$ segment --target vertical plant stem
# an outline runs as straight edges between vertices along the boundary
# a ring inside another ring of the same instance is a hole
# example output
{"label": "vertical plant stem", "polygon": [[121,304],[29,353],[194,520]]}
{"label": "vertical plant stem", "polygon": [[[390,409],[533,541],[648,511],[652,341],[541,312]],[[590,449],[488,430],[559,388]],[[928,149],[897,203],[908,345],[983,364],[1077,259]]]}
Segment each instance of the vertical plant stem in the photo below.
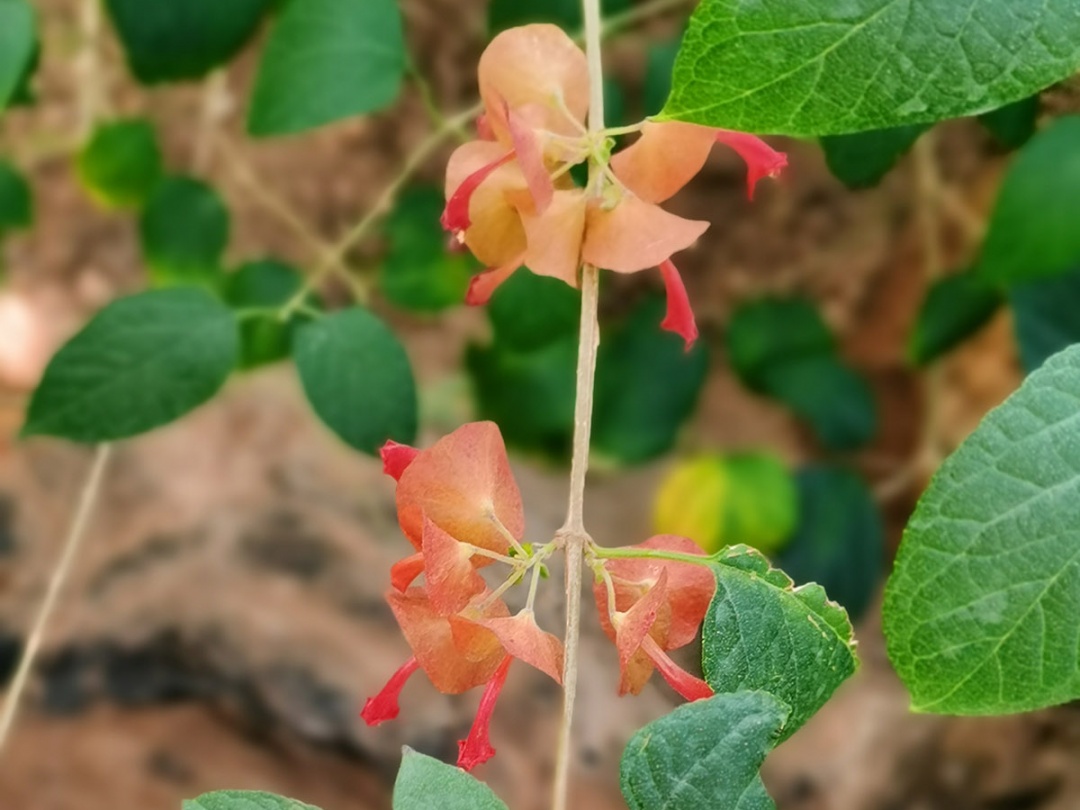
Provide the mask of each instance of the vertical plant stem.
{"label": "vertical plant stem", "polygon": [[76,63],[75,70],[79,86],[77,94],[78,106],[77,143],[81,144],[91,135],[96,121],[104,106],[105,94],[101,73],[101,63],[99,55],[99,44],[101,28],[101,13],[99,0],[83,0],[79,8],[79,25],[82,42]]}
{"label": "vertical plant stem", "polygon": [[[555,772],[553,810],[565,810],[567,806],[572,755],[572,727],[577,687],[583,560],[585,546],[589,539],[584,527],[584,494],[589,458],[595,375],[599,337],[598,315],[599,273],[597,268],[587,265],[582,270],[582,301],[571,478],[567,519],[562,531],[566,560],[566,629],[564,637],[565,653],[563,675],[564,701],[559,733]],[[596,133],[604,129],[604,108],[601,39],[602,25],[599,0],[583,0],[585,39],[590,85],[589,132]],[[604,169],[594,162],[590,166],[590,190],[598,193]]]}
{"label": "vertical plant stem", "polygon": [[111,445],[101,444],[97,448],[59,559],[49,581],[45,597],[34,620],[30,634],[0,715],[0,751],[2,751],[10,735],[21,699],[26,689],[32,669],[41,645],[46,627],[55,607],[59,595],[67,579],[87,528],[92,510],[100,490],[104,471],[111,453]]}

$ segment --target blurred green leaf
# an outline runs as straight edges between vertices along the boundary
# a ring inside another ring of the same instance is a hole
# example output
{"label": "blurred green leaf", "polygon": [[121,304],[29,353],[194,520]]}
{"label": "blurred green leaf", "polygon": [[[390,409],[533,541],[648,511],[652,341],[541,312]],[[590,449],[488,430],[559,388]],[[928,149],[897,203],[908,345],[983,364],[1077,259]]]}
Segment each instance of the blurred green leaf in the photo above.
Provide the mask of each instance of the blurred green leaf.
{"label": "blurred green leaf", "polygon": [[910,360],[917,365],[925,365],[945,354],[981,329],[992,317],[1004,301],[999,290],[987,286],[969,270],[938,280],[930,287],[908,340],[907,353]]}
{"label": "blurred green leaf", "polygon": [[884,177],[914,145],[924,132],[929,129],[929,125],[914,125],[882,130],[876,130],[847,135],[826,136],[821,139],[827,165],[834,176],[850,188],[856,189],[867,188],[878,184]]}
{"label": "blurred green leaf", "polygon": [[18,86],[28,66],[31,62],[36,40],[34,11],[26,0],[0,0],[0,110],[7,106]]}
{"label": "blurred green leaf", "polygon": [[300,132],[354,115],[372,112],[391,104],[398,95],[407,60],[401,15],[396,0],[286,0],[266,47],[258,73],[248,121],[248,131],[257,136],[281,135]]}
{"label": "blurred green leaf", "polygon": [[417,186],[404,191],[387,221],[386,228],[389,250],[379,276],[379,283],[386,298],[397,307],[418,312],[435,312],[463,303],[471,275],[479,269],[475,261],[466,253],[449,253],[448,241],[439,221],[444,205],[443,192],[432,186]]}
{"label": "blurred green leaf", "polygon": [[146,292],[115,301],[104,308],[52,358],[31,401],[22,435],[51,435],[89,444],[132,437],[169,423],[210,399],[221,387],[235,366],[239,339],[235,320],[230,310],[205,290],[184,288]]}
{"label": "blurred green leaf", "polygon": [[163,162],[154,127],[148,119],[124,119],[99,125],[77,159],[77,168],[81,181],[94,197],[107,207],[124,208],[138,208],[146,203],[163,174]]}
{"label": "blurred green leaf", "polygon": [[0,238],[10,231],[27,228],[33,223],[33,204],[31,188],[25,178],[12,164],[0,159]]}
{"label": "blurred green leaf", "polygon": [[1019,149],[1036,133],[1037,121],[1040,110],[1040,98],[1038,94],[979,116],[980,121],[1003,147],[1010,149]]}
{"label": "blurred green leaf", "polygon": [[[28,106],[33,104],[36,100],[34,81],[40,67],[42,50],[39,36],[35,38],[31,54],[27,60],[24,68],[11,94],[8,102],[9,106]],[[0,109],[4,105],[0,104]]]}
{"label": "blurred green leaf", "polygon": [[409,360],[401,343],[385,324],[368,310],[354,307],[303,325],[296,332],[293,353],[304,391],[315,412],[330,429],[353,448],[372,455],[389,439],[411,444],[416,437],[418,404],[415,384]]}
{"label": "blurred green leaf", "polygon": [[769,369],[778,364],[804,357],[833,354],[835,350],[834,338],[813,303],[800,298],[764,298],[741,305],[732,315],[728,326],[726,338],[729,359],[735,371],[751,388],[760,388]]}
{"label": "blurred green leaf", "polygon": [[1080,318],[1076,317],[1080,309],[1080,267],[1060,277],[1013,286],[1008,293],[1014,318],[1014,327],[1024,368],[1029,373],[1035,371],[1051,356],[1080,341]]}
{"label": "blurred green leaf", "polygon": [[169,0],[165,2],[147,2],[143,0],[105,0],[106,6],[123,44],[131,71],[140,82],[147,84],[200,78],[214,68],[227,62],[245,45],[255,32],[264,14],[273,5],[272,0]]}
{"label": "blurred green leaf", "polygon": [[816,466],[803,469],[797,475],[798,497],[798,528],[794,537],[777,559],[777,564],[798,583],[816,582],[825,588],[830,597],[844,606],[852,617],[857,619],[867,608],[881,580],[884,569],[885,533],[882,517],[872,494],[862,479],[853,472],[839,467]]}
{"label": "blurred green leaf", "polygon": [[415,751],[406,746],[393,793],[393,810],[428,810],[436,805],[441,810],[507,810],[507,806],[484,784],[460,769]]}
{"label": "blurred green leaf", "polygon": [[[303,320],[303,316],[295,315],[283,322],[275,311],[284,305],[303,287],[303,276],[291,266],[272,259],[247,262],[225,277],[223,293],[226,302],[243,316],[240,323],[241,339],[241,356],[239,368],[252,369],[284,359],[289,356],[294,331]],[[318,299],[312,293],[307,306],[318,307]],[[266,313],[251,312],[266,308]]]}
{"label": "blurred green leaf", "polygon": [[185,177],[168,177],[157,185],[142,214],[140,224],[142,251],[153,281],[159,285],[200,283],[213,285],[219,278],[221,261],[228,242],[230,226],[229,213],[216,191],[200,181]]}
{"label": "blurred green leaf", "polygon": [[[533,23],[547,22],[557,24],[570,33],[577,33],[583,26],[581,0],[490,0],[488,20],[489,29],[493,33],[517,26]],[[602,0],[602,12],[606,17],[626,10],[631,6],[631,0]]]}
{"label": "blurred green leaf", "polygon": [[561,280],[537,275],[522,268],[514,274],[496,290],[486,309],[494,331],[495,341],[520,351],[530,351],[576,335],[579,327],[581,298],[580,293]]}
{"label": "blurred green leaf", "polygon": [[657,115],[663,107],[670,93],[673,67],[683,38],[680,36],[670,40],[650,43],[646,52],[646,68],[642,92],[642,98],[645,116]]}
{"label": "blurred green leaf", "polygon": [[314,806],[273,794],[255,791],[241,791],[227,790],[204,794],[196,799],[183,801],[182,810],[319,810]]}
{"label": "blurred green leaf", "polygon": [[1059,119],[1032,139],[1016,156],[1002,184],[976,272],[987,283],[1010,284],[1060,275],[1080,264],[1080,165],[1080,116],[1067,116]]}

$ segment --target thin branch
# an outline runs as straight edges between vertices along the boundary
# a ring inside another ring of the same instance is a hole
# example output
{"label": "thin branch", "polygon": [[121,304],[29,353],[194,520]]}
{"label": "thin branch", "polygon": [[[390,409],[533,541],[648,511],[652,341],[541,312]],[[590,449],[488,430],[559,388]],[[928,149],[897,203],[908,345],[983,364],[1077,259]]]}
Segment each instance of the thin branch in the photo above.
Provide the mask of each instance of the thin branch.
{"label": "thin branch", "polygon": [[228,84],[228,77],[225,70],[221,69],[212,73],[204,83],[198,124],[191,154],[191,171],[197,175],[204,175],[208,172],[213,155],[213,150],[217,140],[216,133],[229,116],[233,103]]}

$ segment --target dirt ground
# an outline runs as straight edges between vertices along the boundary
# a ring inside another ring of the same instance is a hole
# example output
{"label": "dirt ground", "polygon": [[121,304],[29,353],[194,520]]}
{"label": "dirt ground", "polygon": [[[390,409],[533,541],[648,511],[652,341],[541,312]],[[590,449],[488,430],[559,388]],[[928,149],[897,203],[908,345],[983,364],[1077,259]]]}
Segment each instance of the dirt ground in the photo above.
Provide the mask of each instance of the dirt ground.
{"label": "dirt ground", "polygon": [[[179,799],[226,787],[274,789],[331,810],[386,807],[401,744],[451,759],[470,721],[477,696],[443,697],[419,678],[407,688],[401,719],[374,730],[360,723],[356,710],[409,653],[382,599],[390,563],[405,552],[394,518],[392,488],[375,463],[342,448],[309,415],[290,368],[275,368],[231,382],[223,396],[178,424],[117,448],[85,548],[50,631],[30,699],[0,764],[0,810],[95,810],[177,808]],[[853,460],[879,489],[894,547],[923,481],[926,380],[903,362],[904,341],[927,281],[911,159],[872,192],[851,193],[829,176],[816,145],[779,142],[791,155],[791,171],[748,207],[737,160],[720,152],[675,209],[717,224],[682,264],[706,339],[717,345],[708,387],[681,450],[771,448],[795,464],[821,454],[784,411],[745,392],[726,370],[718,336],[734,302],[765,291],[800,291],[820,302],[847,355],[870,378],[881,410],[881,437]],[[975,720],[910,715],[904,690],[889,669],[874,611],[858,628],[862,669],[812,722],[770,756],[765,779],[781,810],[1066,810],[1080,807],[1080,715],[1073,706],[1022,717]],[[43,0],[47,32],[40,107],[5,120],[2,141],[31,169],[39,219],[35,231],[5,244],[9,288],[42,327],[44,355],[104,301],[141,285],[136,229],[128,217],[103,214],[85,199],[54,136],[77,127],[83,85],[73,66],[78,49],[73,0]],[[263,181],[328,241],[354,223],[427,129],[421,105],[411,92],[396,111],[284,141],[247,144],[238,101],[219,126]],[[0,685],[9,676],[55,560],[90,453],[52,440],[14,442],[26,393],[11,385],[0,389]],[[591,615],[585,628],[574,807],[619,808],[616,762],[630,732],[675,704],[667,688],[653,684],[637,699],[617,699],[615,657]],[[498,756],[478,772],[517,810],[545,808],[560,694],[542,675],[513,670],[492,731]],[[942,365],[938,449],[954,447],[1021,379],[1006,314]],[[480,0],[417,0],[407,5],[410,35],[439,100],[450,110],[469,104],[483,18]],[[433,322],[391,313],[422,379],[428,439],[469,415],[461,396],[460,360],[466,339],[484,330],[481,313],[462,309]],[[106,36],[100,78],[113,112],[149,111],[160,125],[171,167],[186,171],[195,159],[205,96],[200,88],[134,90]],[[205,172],[227,197],[234,217],[233,258],[275,254],[310,266],[312,255],[244,181],[244,169],[213,148]],[[667,461],[633,471],[594,475],[589,491],[588,525],[600,543],[636,542],[649,534],[649,502]],[[944,126],[932,155],[944,184],[978,215],[988,211],[1005,159],[974,123]],[[545,540],[561,523],[565,496],[563,473],[516,460],[532,540]],[[631,84],[640,79],[639,35],[612,44],[611,63]],[[940,246],[950,267],[971,259],[966,233],[953,222],[942,228]],[[249,52],[227,75],[233,99],[243,99],[255,64]],[[633,280],[609,285],[614,306],[657,279]],[[542,623],[556,631],[562,622],[554,588],[542,605]],[[442,154],[421,172],[437,182]],[[362,266],[370,248],[350,258]]]}

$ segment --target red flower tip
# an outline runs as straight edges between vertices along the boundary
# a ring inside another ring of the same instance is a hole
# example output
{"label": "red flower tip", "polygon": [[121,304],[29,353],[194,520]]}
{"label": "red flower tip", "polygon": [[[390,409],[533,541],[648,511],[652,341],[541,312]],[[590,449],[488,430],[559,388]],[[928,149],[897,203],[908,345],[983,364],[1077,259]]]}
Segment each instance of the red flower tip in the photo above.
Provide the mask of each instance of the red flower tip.
{"label": "red flower tip", "polygon": [[669,258],[659,266],[665,285],[667,296],[667,309],[665,318],[661,323],[661,328],[679,335],[685,340],[685,350],[689,352],[699,335],[698,329],[685,286],[679,272]]}
{"label": "red flower tip", "polygon": [[767,177],[777,177],[788,164],[786,154],[775,150],[759,138],[750,134],[721,129],[716,131],[716,140],[732,148],[746,162],[748,170],[748,198],[753,201],[755,189],[758,182]]}
{"label": "red flower tip", "polygon": [[472,277],[466,294],[465,303],[469,306],[481,306],[486,305],[497,288],[515,272],[521,264],[525,256],[519,256],[503,267],[494,268],[478,274]]}
{"label": "red flower tip", "polygon": [[458,237],[459,241],[463,239],[464,233],[471,225],[471,220],[469,214],[469,205],[473,194],[486,179],[499,168],[512,160],[515,156],[513,150],[505,155],[480,168],[468,176],[454,192],[448,201],[440,220],[443,228]]}
{"label": "red flower tip", "polygon": [[370,726],[376,726],[386,721],[396,718],[400,712],[399,700],[400,692],[409,678],[419,667],[416,657],[412,657],[393,674],[380,692],[375,696],[367,700],[361,713],[361,717]]}
{"label": "red flower tip", "polygon": [[417,449],[407,445],[398,443],[392,440],[388,440],[379,451],[383,464],[383,473],[399,481],[401,475],[419,453]]}
{"label": "red flower tip", "polygon": [[498,697],[505,682],[512,658],[507,656],[486,686],[474,722],[466,739],[459,741],[459,755],[457,765],[467,772],[492,758],[496,753],[490,742],[489,729],[491,720]]}
{"label": "red flower tip", "polygon": [[391,568],[391,584],[398,591],[403,593],[424,570],[425,566],[425,560],[422,553],[416,553],[394,564]]}
{"label": "red flower tip", "polygon": [[711,697],[715,694],[712,688],[705,681],[690,674],[676,664],[651,637],[646,636],[642,644],[642,649],[654,663],[667,683],[679,694],[688,701],[693,701]]}

